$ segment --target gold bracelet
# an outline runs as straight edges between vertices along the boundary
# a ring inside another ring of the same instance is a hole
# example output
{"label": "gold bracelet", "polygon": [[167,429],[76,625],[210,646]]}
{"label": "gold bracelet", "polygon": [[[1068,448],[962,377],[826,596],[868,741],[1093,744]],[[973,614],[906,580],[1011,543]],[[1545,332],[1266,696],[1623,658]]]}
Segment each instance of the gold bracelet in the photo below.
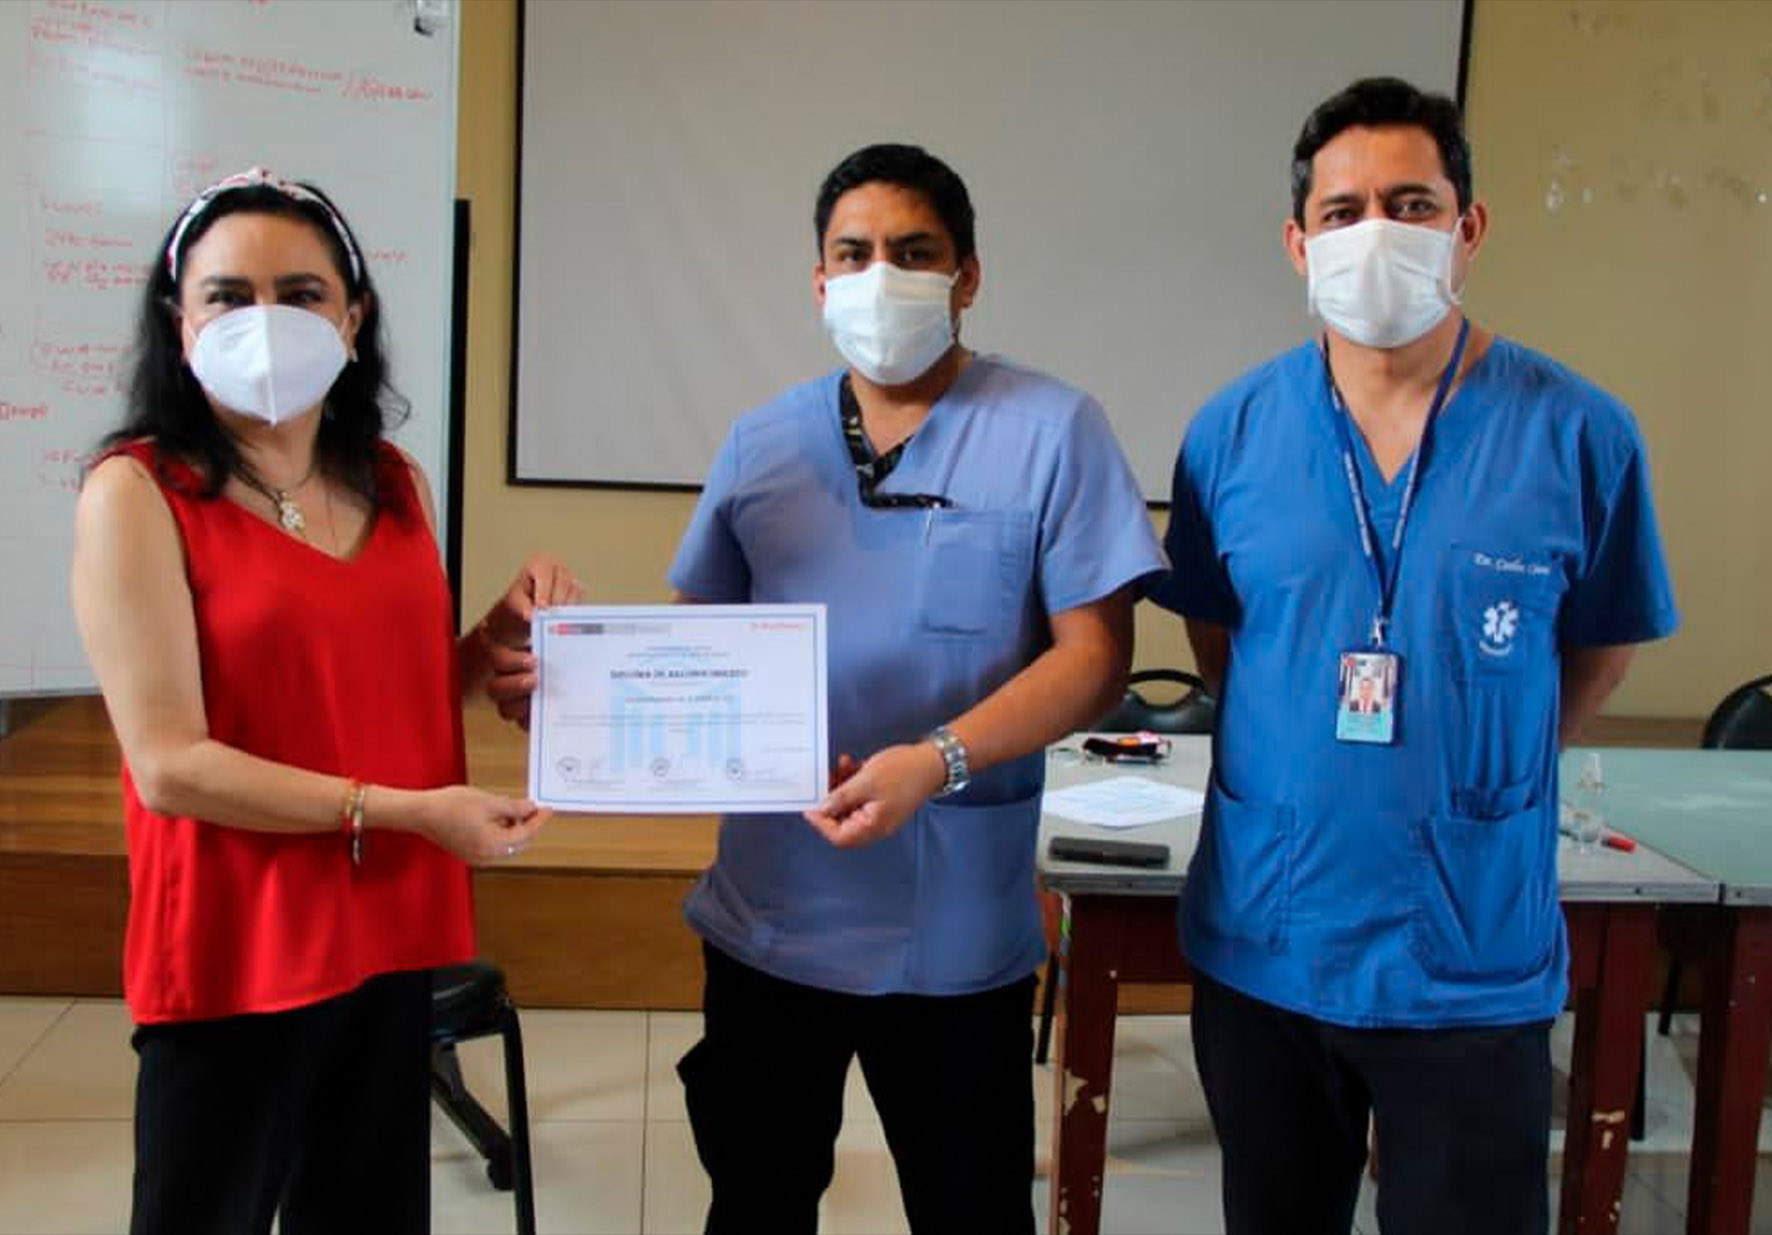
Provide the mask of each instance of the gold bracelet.
{"label": "gold bracelet", "polygon": [[352,778],[349,782],[341,815],[341,821],[349,837],[350,855],[353,866],[361,866],[364,844],[364,808],[368,786]]}

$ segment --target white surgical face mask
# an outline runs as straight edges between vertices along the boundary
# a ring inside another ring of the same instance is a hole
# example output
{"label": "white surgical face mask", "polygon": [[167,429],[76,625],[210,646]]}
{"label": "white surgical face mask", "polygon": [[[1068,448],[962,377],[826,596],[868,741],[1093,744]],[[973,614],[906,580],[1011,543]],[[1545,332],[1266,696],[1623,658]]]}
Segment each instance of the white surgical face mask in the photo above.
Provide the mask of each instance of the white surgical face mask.
{"label": "white surgical face mask", "polygon": [[1401,347],[1425,335],[1460,301],[1450,282],[1456,233],[1385,219],[1374,219],[1320,233],[1305,242],[1308,282],[1307,307],[1336,332],[1363,346],[1386,349]]}
{"label": "white surgical face mask", "polygon": [[209,321],[198,334],[187,361],[202,387],[223,407],[276,425],[316,406],[323,400],[347,362],[346,348],[336,325],[317,313],[287,305],[251,306],[230,310]]}
{"label": "white surgical face mask", "polygon": [[823,320],[834,345],[847,362],[872,382],[888,386],[905,384],[925,374],[946,352],[955,338],[949,296],[959,274],[904,270],[885,261],[877,261],[864,271],[826,280]]}

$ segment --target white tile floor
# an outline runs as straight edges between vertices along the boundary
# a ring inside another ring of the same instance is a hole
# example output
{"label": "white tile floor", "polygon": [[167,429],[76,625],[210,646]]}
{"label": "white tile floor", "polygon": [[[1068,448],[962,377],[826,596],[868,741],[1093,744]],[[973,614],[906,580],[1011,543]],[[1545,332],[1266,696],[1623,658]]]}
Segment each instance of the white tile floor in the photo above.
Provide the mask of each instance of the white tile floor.
{"label": "white tile floor", "polygon": [[[695,1014],[536,1011],[524,1013],[541,1230],[556,1234],[699,1232],[706,1194],[673,1068],[699,1032]],[[134,1067],[125,1012],[115,1002],[0,998],[0,1235],[118,1235],[126,1228],[131,1157],[129,1120]],[[1218,1156],[1192,1065],[1185,1017],[1146,1017],[1121,1020],[1111,1113],[1109,1179],[1104,1205],[1105,1235],[1204,1235],[1220,1231]],[[1635,1235],[1677,1235],[1683,1224],[1696,1040],[1693,1025],[1681,1023],[1672,1038],[1652,1041],[1647,1141],[1633,1149],[1620,1230]],[[822,1229],[832,1235],[885,1235],[906,1230],[884,1137],[857,1070],[852,1077],[835,1181],[825,1201]],[[487,1186],[482,1165],[452,1126],[438,1116],[433,1129],[434,1226],[439,1235],[483,1235],[512,1229],[511,1199]],[[501,1062],[493,1040],[462,1048],[470,1088],[502,1119]],[[1763,1130],[1760,1199],[1754,1230],[1772,1233],[1772,1133]],[[1050,1072],[1035,1068],[1042,1163],[1049,1133]],[[1355,1220],[1359,1235],[1376,1235],[1377,1224],[1369,1192]],[[1567,1058],[1567,1022],[1556,1033],[1559,1058]],[[1037,1207],[1044,1208],[1044,1178],[1035,1187]],[[1556,1160],[1549,1180],[1554,1204]]]}

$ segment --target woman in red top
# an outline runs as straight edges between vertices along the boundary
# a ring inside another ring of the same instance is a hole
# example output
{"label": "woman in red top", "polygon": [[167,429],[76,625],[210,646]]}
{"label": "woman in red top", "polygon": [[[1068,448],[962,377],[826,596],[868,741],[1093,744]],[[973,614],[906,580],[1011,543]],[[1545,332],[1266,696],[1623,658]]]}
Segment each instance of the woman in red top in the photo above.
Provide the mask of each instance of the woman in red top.
{"label": "woman in red top", "polygon": [[266,1232],[280,1209],[283,1233],[428,1230],[428,969],[474,955],[469,866],[515,854],[534,836],[548,812],[466,786],[460,701],[524,641],[534,608],[575,598],[576,583],[548,558],[534,558],[470,636],[456,640],[425,477],[383,434],[405,405],[387,384],[376,296],[356,238],[324,194],[255,169],[205,190],[181,216],[162,245],[142,307],[127,419],[86,481],[78,505],[73,587],[77,620],[121,745],[132,890],[124,966],[138,1068],[134,1233]]}

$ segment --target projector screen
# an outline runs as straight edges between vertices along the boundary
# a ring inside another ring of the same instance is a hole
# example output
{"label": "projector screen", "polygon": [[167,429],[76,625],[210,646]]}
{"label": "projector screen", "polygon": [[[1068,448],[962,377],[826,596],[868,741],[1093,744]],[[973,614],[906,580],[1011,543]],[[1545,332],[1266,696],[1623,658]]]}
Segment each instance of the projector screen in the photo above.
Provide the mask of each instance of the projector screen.
{"label": "projector screen", "polygon": [[524,4],[510,474],[514,483],[698,486],[733,418],[791,385],[839,367],[812,297],[814,199],[822,178],[845,154],[876,141],[916,142],[948,162],[967,183],[977,214],[982,290],[960,329],[963,343],[1049,372],[1100,399],[1149,499],[1166,499],[1172,462],[1188,417],[1220,385],[1308,334],[1303,288],[1281,251],[1291,145],[1311,107],[1358,76],[1390,73],[1449,95],[1458,89],[1465,16],[1462,0],[679,0]]}

